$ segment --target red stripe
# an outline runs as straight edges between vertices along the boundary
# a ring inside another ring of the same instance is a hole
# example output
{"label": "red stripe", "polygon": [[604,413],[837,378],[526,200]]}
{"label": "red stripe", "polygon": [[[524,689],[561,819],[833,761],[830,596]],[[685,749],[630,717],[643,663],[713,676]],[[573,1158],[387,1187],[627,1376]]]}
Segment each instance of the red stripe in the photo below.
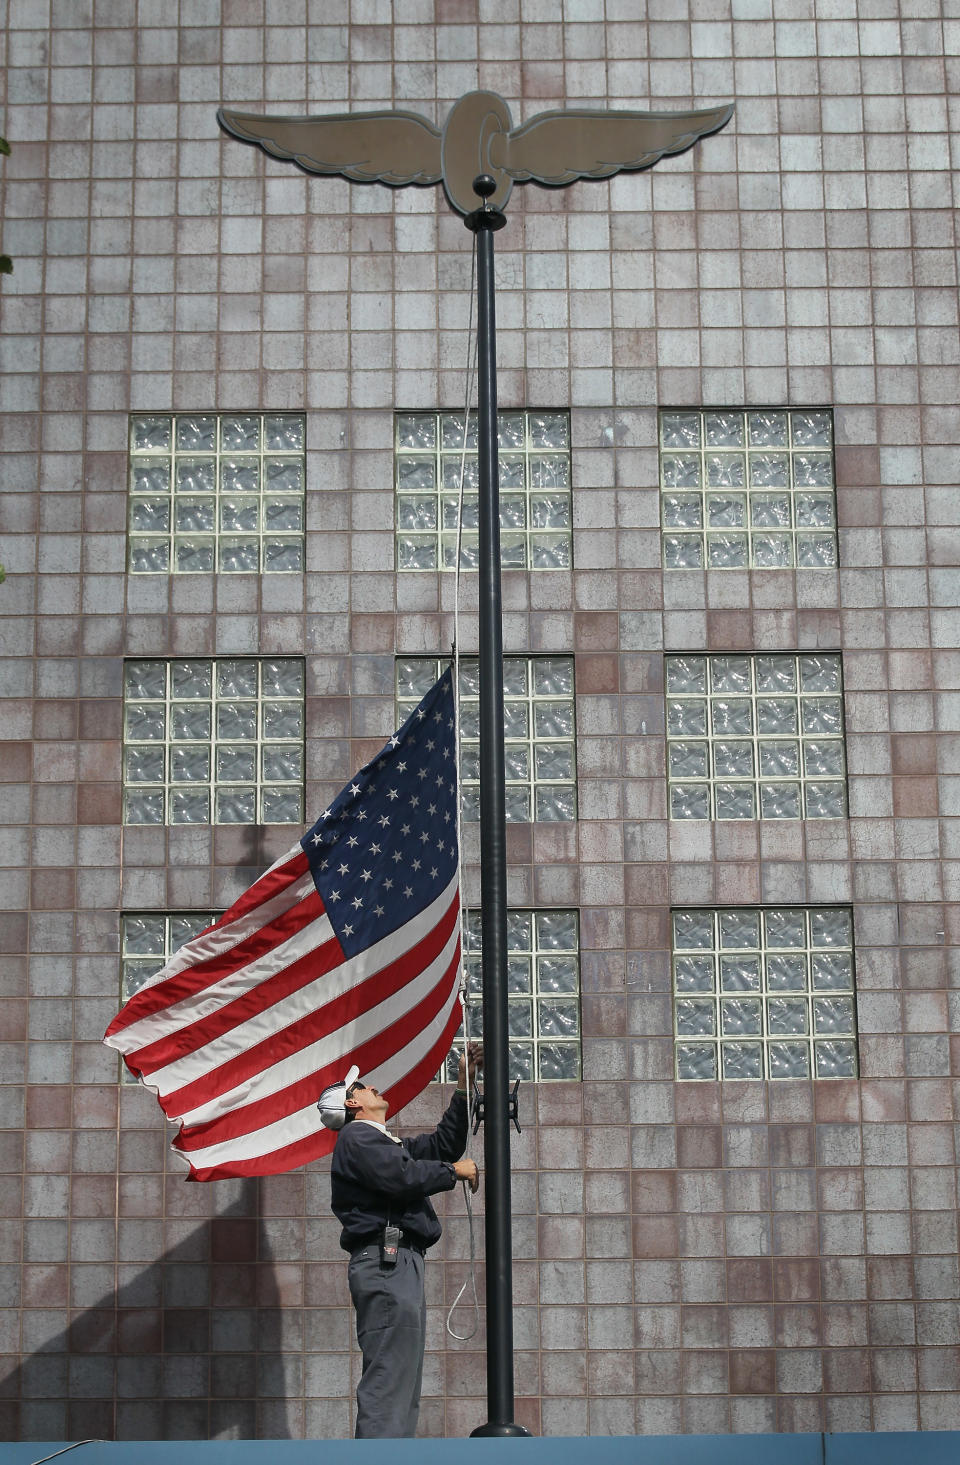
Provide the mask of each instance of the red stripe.
{"label": "red stripe", "polygon": [[[440,953],[459,917],[459,897],[456,891],[448,908],[436,926],[411,949],[343,994],[211,1070],[159,1100],[165,1112],[180,1115],[191,1111],[335,1031],[399,990],[417,977]],[[249,1124],[248,1129],[257,1128],[260,1124]]]}
{"label": "red stripe", "polygon": [[213,1013],[144,1047],[131,1056],[141,1074],[148,1075],[187,1055],[198,1051],[230,1030],[250,1019],[321,977],[342,962],[343,953],[338,940],[333,937],[268,978],[264,979]]}
{"label": "red stripe", "polygon": [[255,881],[219,919],[211,929],[218,929],[242,918],[280,893],[309,870],[309,859],[298,843],[292,848],[284,862],[267,871]]}
{"label": "red stripe", "polygon": [[108,1028],[105,1038],[146,1017],[151,1016],[203,991],[224,977],[264,956],[276,946],[289,939],[325,912],[319,895],[314,889],[306,896],[280,911],[271,922],[258,928],[228,950],[192,963],[182,971],[134,994]]}
{"label": "red stripe", "polygon": [[448,998],[459,968],[459,940],[453,958],[432,990],[387,1029],[341,1058],[280,1091],[197,1126],[183,1126],[173,1143],[175,1148],[182,1151],[201,1149],[252,1133],[301,1110],[343,1071],[346,1061],[356,1064],[362,1072],[372,1071],[405,1046],[434,1019]]}
{"label": "red stripe", "polygon": [[[199,1181],[281,1174],[329,1154],[336,1143],[337,1133],[324,1129],[290,1145],[261,1156],[231,1162],[226,1160],[208,1167],[194,1168],[191,1164],[189,1179]],[[454,1007],[441,1037],[419,1064],[390,1088],[391,1113],[396,1113],[420,1093],[438,1072],[451,1046],[461,1021],[461,1010],[458,1002]]]}
{"label": "red stripe", "polygon": [[423,1091],[441,1070],[462,1020],[461,1005],[456,1002],[441,1036],[421,1061],[396,1083],[391,1085],[389,1090],[390,1112],[394,1116]]}
{"label": "red stripe", "polygon": [[266,1155],[233,1161],[225,1160],[209,1167],[195,1168],[191,1163],[188,1179],[201,1181],[280,1174],[299,1167],[330,1153],[336,1142],[337,1134],[333,1131],[322,1129],[296,1142]]}

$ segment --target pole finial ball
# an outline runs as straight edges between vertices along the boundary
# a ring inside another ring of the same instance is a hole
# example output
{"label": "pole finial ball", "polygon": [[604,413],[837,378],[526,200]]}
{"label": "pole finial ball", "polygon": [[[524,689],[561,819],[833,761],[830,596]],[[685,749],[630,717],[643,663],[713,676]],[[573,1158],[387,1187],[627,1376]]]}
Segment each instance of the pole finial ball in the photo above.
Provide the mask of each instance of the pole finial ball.
{"label": "pole finial ball", "polygon": [[480,198],[485,199],[489,198],[496,192],[497,186],[496,180],[489,174],[484,173],[479,175],[474,179],[472,184],[473,190]]}

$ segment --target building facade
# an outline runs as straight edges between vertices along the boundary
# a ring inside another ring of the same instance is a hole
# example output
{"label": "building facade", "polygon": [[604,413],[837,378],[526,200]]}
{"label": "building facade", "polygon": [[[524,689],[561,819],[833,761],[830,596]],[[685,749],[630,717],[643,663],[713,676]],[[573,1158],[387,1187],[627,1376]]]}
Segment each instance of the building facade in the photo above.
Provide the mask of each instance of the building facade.
{"label": "building facade", "polygon": [[[513,1137],[517,1418],[538,1434],[960,1429],[957,1076],[960,1071],[960,675],[956,192],[960,13],[953,0],[184,0],[4,0],[3,247],[16,264],[1,286],[0,884],[3,1437],[17,1439],[349,1436],[359,1356],[324,1162],[278,1178],[185,1185],[153,1095],[125,1081],[100,1038],[124,994],[241,892],[379,747],[453,642],[457,518],[462,520],[459,635],[464,658],[476,653],[470,446],[462,430],[471,376],[471,237],[438,188],[390,188],[307,174],[219,132],[217,106],[284,115],[406,108],[439,125],[466,91],[499,92],[518,124],[547,109],[737,106],[730,126],[652,169],[556,189],[516,186],[496,246],[503,511],[512,1038],[523,1134]],[[421,1433],[463,1435],[485,1417],[484,1332],[457,1342],[443,1320],[467,1272],[470,1238],[459,1194],[428,1277],[430,1317]],[[469,663],[462,667],[465,903],[479,902]],[[400,1118],[414,1129],[433,1124],[444,1092],[433,1085]]]}

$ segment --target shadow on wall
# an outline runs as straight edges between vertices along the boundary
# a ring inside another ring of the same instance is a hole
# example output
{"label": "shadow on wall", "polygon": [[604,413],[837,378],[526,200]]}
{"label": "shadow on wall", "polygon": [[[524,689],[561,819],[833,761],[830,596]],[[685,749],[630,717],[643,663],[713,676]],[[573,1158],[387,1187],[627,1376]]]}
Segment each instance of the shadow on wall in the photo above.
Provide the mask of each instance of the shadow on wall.
{"label": "shadow on wall", "polygon": [[120,1289],[74,1315],[68,1328],[49,1338],[0,1384],[0,1438],[8,1440],[290,1438],[282,1331],[284,1319],[274,1265],[260,1217],[260,1181],[248,1180],[229,1209],[205,1222]]}
{"label": "shadow on wall", "polygon": [[269,854],[267,848],[267,825],[242,825],[243,846],[239,858],[233,866],[241,890],[245,890],[257,880],[273,862],[274,857]]}

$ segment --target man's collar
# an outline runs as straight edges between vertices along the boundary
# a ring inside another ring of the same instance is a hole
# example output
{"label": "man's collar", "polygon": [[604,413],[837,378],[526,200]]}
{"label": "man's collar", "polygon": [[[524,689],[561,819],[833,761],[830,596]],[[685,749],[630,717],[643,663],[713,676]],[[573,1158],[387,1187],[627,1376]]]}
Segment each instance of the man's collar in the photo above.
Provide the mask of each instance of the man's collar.
{"label": "man's collar", "polygon": [[375,1120],[365,1118],[361,1118],[353,1122],[365,1123],[377,1129],[392,1141],[397,1144],[402,1143],[399,1139],[388,1131],[385,1125]]}

